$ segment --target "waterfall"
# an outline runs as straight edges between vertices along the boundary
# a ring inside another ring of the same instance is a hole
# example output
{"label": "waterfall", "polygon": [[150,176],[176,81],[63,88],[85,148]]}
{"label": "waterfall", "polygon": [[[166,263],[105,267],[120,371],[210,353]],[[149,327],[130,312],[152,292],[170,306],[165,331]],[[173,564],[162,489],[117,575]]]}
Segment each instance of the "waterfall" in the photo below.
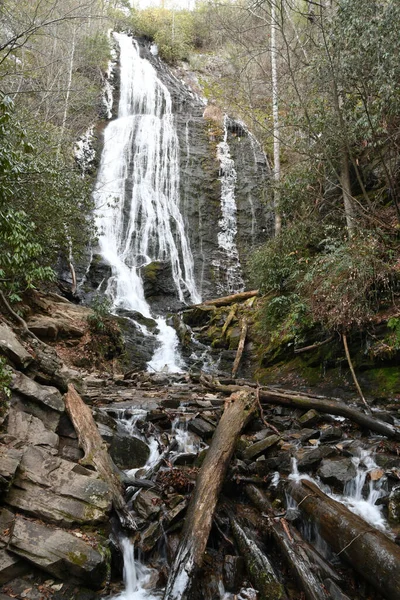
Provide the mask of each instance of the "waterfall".
{"label": "waterfall", "polygon": [[[179,147],[172,109],[171,95],[165,85],[158,79],[157,74],[150,62],[140,57],[138,44],[127,35],[114,33],[115,38],[120,45],[120,66],[121,80],[118,118],[108,124],[104,134],[104,146],[94,195],[96,206],[97,224],[101,234],[99,240],[100,251],[103,257],[112,267],[112,276],[109,281],[107,292],[112,299],[114,307],[137,311],[147,317],[151,317],[151,311],[145,297],[140,268],[154,261],[168,262],[171,267],[176,294],[181,302],[197,303],[201,300],[196,288],[193,271],[193,260],[179,207]],[[149,366],[157,371],[166,367],[170,370],[179,371],[182,363],[177,356],[178,341],[175,333],[160,316],[158,321],[160,349]]]}
{"label": "waterfall", "polygon": [[235,188],[237,176],[234,160],[231,158],[230,149],[227,139],[228,137],[228,118],[225,114],[224,121],[224,140],[217,145],[217,157],[220,162],[221,202],[221,210],[222,216],[219,222],[218,244],[222,257],[214,262],[214,266],[220,271],[226,270],[225,280],[221,289],[221,293],[233,293],[241,291],[245,288],[241,272],[241,268],[236,241],[237,232]]}

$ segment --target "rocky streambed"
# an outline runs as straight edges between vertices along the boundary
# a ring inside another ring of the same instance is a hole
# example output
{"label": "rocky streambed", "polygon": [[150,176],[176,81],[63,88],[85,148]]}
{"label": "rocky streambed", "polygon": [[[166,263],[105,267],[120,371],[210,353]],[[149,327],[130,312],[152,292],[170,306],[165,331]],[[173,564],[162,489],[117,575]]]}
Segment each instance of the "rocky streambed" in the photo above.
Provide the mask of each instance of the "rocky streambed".
{"label": "rocky streambed", "polygon": [[[69,369],[50,346],[29,337],[24,340],[4,321],[0,326],[0,349],[12,368],[11,396],[2,400],[0,451],[1,512],[0,517],[0,598],[85,599],[113,597],[121,593],[126,600],[161,598],[174,567],[189,504],[210,447],[215,451],[216,430],[222,416],[236,400],[227,393],[212,388],[213,382],[198,375],[137,372],[109,376]],[[279,399],[266,402],[262,389],[244,387],[257,405],[235,444],[235,450],[224,477],[201,566],[188,590],[175,597],[196,599],[235,598],[395,598],[398,589],[399,551],[397,534],[400,517],[400,464],[397,428],[398,404],[374,408],[372,418],[393,425],[394,436],[379,436],[348,419],[308,409],[279,405]],[[127,509],[133,517],[134,527],[124,531],[113,508],[111,486],[85,461],[79,438],[65,407],[65,393],[72,382],[91,412],[123,484]],[[125,563],[125,585],[121,580]]]}

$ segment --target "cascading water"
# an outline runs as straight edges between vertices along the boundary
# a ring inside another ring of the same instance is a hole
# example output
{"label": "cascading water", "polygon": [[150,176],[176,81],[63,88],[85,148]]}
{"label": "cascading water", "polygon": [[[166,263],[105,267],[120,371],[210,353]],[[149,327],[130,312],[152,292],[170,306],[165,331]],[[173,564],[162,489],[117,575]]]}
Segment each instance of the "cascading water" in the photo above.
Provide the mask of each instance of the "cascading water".
{"label": "cascading water", "polygon": [[[183,219],[179,209],[179,146],[175,127],[170,92],[158,78],[157,74],[150,62],[140,57],[137,43],[126,35],[114,33],[120,48],[121,83],[118,117],[107,126],[104,135],[104,147],[94,196],[96,204],[97,224],[101,233],[99,244],[102,257],[112,266],[112,276],[109,281],[107,292],[112,299],[115,307],[139,312],[146,317],[151,317],[150,307],[145,298],[140,268],[154,261],[166,262],[170,264],[177,297],[182,302],[201,302],[194,280],[192,255],[185,232]],[[165,319],[157,317],[159,347],[149,367],[155,370],[166,368],[172,371],[179,371],[183,365],[177,353],[178,340],[175,331],[165,323]]]}
{"label": "cascading water", "polygon": [[241,268],[236,241],[237,231],[235,189],[237,174],[234,161],[231,157],[228,141],[228,116],[224,117],[224,140],[217,145],[217,157],[220,161],[221,201],[221,207],[222,217],[219,222],[218,244],[222,257],[214,261],[214,265],[219,271],[226,270],[225,278],[221,278],[223,283],[221,290],[222,293],[227,292],[232,293],[244,290],[244,283],[241,272]]}

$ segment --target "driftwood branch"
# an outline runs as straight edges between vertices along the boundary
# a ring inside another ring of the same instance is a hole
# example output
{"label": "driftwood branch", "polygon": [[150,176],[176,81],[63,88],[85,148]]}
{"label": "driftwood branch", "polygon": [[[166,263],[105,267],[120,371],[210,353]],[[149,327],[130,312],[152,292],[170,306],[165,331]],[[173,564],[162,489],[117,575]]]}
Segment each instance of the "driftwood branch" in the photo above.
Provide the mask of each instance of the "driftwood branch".
{"label": "driftwood branch", "polygon": [[247,319],[245,317],[243,320],[240,338],[236,356],[234,362],[232,370],[232,376],[234,379],[236,375],[239,368],[240,362],[242,357],[246,339],[248,327]]}
{"label": "driftwood branch", "polygon": [[357,391],[362,401],[366,407],[371,414],[371,409],[364,396],[362,391],[355,373],[347,343],[347,336],[343,333],[342,338],[343,344],[347,360]]}
{"label": "driftwood branch", "polygon": [[388,600],[397,600],[400,596],[400,548],[385,535],[369,525],[362,519],[348,510],[345,506],[328,497],[314,484],[308,481],[289,482],[287,490],[298,504],[300,510],[310,516],[317,525],[322,536],[331,546],[338,556],[351,564],[354,569]]}
{"label": "driftwood branch", "polygon": [[[400,440],[400,429],[396,426],[385,422],[375,417],[368,415],[337,400],[333,400],[326,398],[314,397],[306,395],[297,394],[293,392],[274,391],[269,389],[260,388],[260,398],[261,402],[302,408],[306,410],[314,409],[322,413],[343,416],[351,420],[359,425],[377,433],[393,439]],[[200,378],[201,383],[210,389],[219,391],[227,394],[231,394],[238,390],[251,389],[245,386],[226,385],[222,385],[217,381],[210,379],[203,374]]]}
{"label": "driftwood branch", "polygon": [[84,452],[84,457],[79,461],[84,465],[88,465],[96,469],[99,475],[110,487],[114,507],[118,514],[124,527],[134,530],[138,529],[136,524],[126,505],[123,495],[124,488],[113,463],[108,453],[107,446],[101,437],[89,407],[83,401],[72,384],[69,384],[67,393],[65,397],[66,410],[72,422],[78,436],[79,444]]}
{"label": "driftwood branch", "polygon": [[264,554],[255,540],[250,537],[234,518],[231,518],[231,525],[235,540],[241,554],[244,558],[249,577],[259,592],[261,600],[286,600],[287,596],[283,586],[278,579],[274,569],[268,557]]}
{"label": "driftwood branch", "polygon": [[165,591],[164,600],[187,600],[191,598],[191,590],[194,579],[201,565],[206,547],[219,494],[233,453],[237,438],[245,424],[249,421],[255,409],[256,405],[254,394],[242,390],[227,400],[224,412],[215,431],[203,464],[197,478],[196,487],[189,506],[180,543],[170,573]]}
{"label": "driftwood branch", "polygon": [[317,342],[311,345],[297,349],[294,350],[294,354],[298,354],[313,350],[323,346],[327,344],[333,340],[335,336],[330,336],[330,337],[320,342]]}
{"label": "driftwood branch", "polygon": [[234,318],[236,314],[237,309],[237,305],[235,304],[231,309],[221,331],[221,336],[223,339],[229,326]]}

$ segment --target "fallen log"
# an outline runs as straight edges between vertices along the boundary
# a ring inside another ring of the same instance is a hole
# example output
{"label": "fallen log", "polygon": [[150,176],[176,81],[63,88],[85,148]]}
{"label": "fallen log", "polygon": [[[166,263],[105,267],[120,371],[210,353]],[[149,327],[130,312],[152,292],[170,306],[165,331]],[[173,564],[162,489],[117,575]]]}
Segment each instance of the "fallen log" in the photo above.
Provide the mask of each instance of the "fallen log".
{"label": "fallen log", "polygon": [[241,554],[244,558],[249,577],[257,589],[260,595],[260,600],[283,600],[287,598],[285,590],[283,586],[278,579],[274,569],[268,558],[262,551],[254,540],[243,530],[235,519],[231,518],[231,525],[235,540]]}
{"label": "fallen log", "polygon": [[124,488],[113,463],[108,453],[106,444],[101,437],[89,407],[83,401],[72,384],[68,384],[68,391],[64,397],[65,401],[66,410],[71,420],[78,437],[79,444],[84,452],[84,456],[79,462],[83,465],[89,466],[94,468],[102,479],[109,485],[112,497],[114,507],[121,521],[123,527],[136,531],[137,527],[136,523],[126,505],[123,495]]}
{"label": "fallen log", "polygon": [[215,431],[204,461],[197,478],[195,490],[192,496],[186,517],[181,539],[169,576],[163,600],[179,600],[190,599],[192,583],[202,563],[220,490],[222,486],[237,439],[242,429],[250,419],[256,407],[255,395],[244,390],[231,396],[225,403],[225,410]]}
{"label": "fallen log", "polygon": [[313,565],[304,549],[292,535],[292,529],[287,521],[283,524],[281,519],[274,519],[272,506],[266,496],[256,487],[252,485],[248,485],[245,489],[246,493],[255,506],[263,513],[263,517],[267,517],[268,521],[267,528],[272,534],[274,540],[279,549],[287,561],[288,565],[294,574],[298,582],[305,594],[307,600],[322,600],[330,597],[322,583],[315,575],[313,571]]}
{"label": "fallen log", "polygon": [[[351,420],[359,425],[377,433],[393,439],[400,440],[400,428],[385,422],[371,415],[366,414],[339,401],[326,398],[327,399],[280,391],[275,391],[270,389],[260,388],[259,392],[260,400],[268,404],[278,404],[286,406],[299,407],[306,410],[311,409],[327,414],[342,416]],[[239,390],[250,390],[253,388],[246,386],[222,385],[217,381],[212,381],[203,374],[200,378],[201,383],[209,389],[227,394],[231,394]]]}
{"label": "fallen log", "polygon": [[309,481],[289,482],[287,490],[298,504],[300,510],[310,516],[317,525],[322,536],[331,546],[340,558],[344,559],[388,600],[397,600],[400,596],[400,548],[381,532],[372,527],[361,518],[351,512],[346,507],[325,495],[316,485]]}
{"label": "fallen log", "polygon": [[236,314],[237,309],[237,305],[234,305],[231,309],[228,315],[227,319],[226,319],[221,331],[221,336],[223,339],[229,326],[234,318]]}
{"label": "fallen log", "polygon": [[234,379],[236,375],[239,368],[240,363],[243,353],[245,343],[247,334],[248,326],[247,320],[248,319],[244,318],[241,331],[239,343],[236,356],[234,362],[232,370],[232,376]]}
{"label": "fallen log", "polygon": [[252,291],[241,292],[223,297],[213,299],[202,302],[194,305],[186,306],[183,308],[177,310],[176,312],[185,312],[193,309],[198,307],[207,306],[213,306],[217,307],[228,306],[234,303],[242,302],[248,299],[255,297],[259,295],[259,290],[250,290]]}

